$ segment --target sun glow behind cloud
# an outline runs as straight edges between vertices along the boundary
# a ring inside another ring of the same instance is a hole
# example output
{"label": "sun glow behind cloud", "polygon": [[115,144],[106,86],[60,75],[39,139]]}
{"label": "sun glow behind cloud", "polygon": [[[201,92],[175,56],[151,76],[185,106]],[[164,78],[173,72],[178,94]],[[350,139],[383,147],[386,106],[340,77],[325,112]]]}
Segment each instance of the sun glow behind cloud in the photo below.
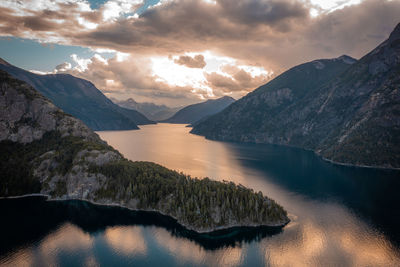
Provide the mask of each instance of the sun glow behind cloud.
{"label": "sun glow behind cloud", "polygon": [[157,80],[166,82],[171,85],[182,86],[186,86],[190,84],[195,85],[199,85],[204,82],[204,77],[202,74],[202,69],[194,68],[188,68],[184,66],[177,64],[172,60],[167,57],[153,57],[151,59],[152,63],[153,75],[157,77]]}
{"label": "sun glow behind cloud", "polygon": [[[272,71],[267,71],[262,67],[256,66],[240,65],[235,59],[216,55],[208,51],[203,52],[191,53],[186,53],[185,56],[194,57],[197,55],[202,55],[206,64],[203,68],[191,68],[175,63],[179,56],[159,57],[155,57],[151,58],[152,64],[153,75],[158,82],[164,82],[170,85],[182,87],[189,87],[193,88],[192,92],[199,95],[200,99],[205,94],[209,97],[214,97],[215,95],[214,91],[207,79],[207,75],[214,73],[216,73],[229,79],[232,79],[236,72],[242,70],[250,75],[254,78],[258,76],[265,77],[266,80],[272,75]],[[226,70],[230,68],[232,72]]]}

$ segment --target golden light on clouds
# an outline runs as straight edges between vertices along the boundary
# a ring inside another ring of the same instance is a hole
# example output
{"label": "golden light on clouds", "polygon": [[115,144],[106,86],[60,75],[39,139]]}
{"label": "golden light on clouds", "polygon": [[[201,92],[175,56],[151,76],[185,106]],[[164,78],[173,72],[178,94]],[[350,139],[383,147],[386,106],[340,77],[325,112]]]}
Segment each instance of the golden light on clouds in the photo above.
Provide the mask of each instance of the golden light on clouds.
{"label": "golden light on clouds", "polygon": [[204,84],[205,80],[202,69],[198,68],[189,68],[185,66],[177,64],[172,60],[167,57],[151,57],[152,65],[152,70],[153,74],[156,78],[156,81],[162,81],[167,83],[171,85],[182,86],[193,85],[193,87],[197,88],[203,84]]}
{"label": "golden light on clouds", "polygon": [[[91,81],[107,95],[120,99],[133,98],[137,100],[177,106],[198,102],[202,99],[213,98],[228,95],[239,98],[270,80],[272,74],[277,75],[295,65],[320,58],[333,58],[346,54],[355,58],[362,56],[383,41],[398,22],[400,10],[400,1],[380,0],[351,0],[337,1],[309,0],[269,0],[237,1],[223,0],[163,1],[139,11],[144,2],[140,0],[108,0],[94,8],[87,1],[73,0],[67,3],[60,0],[24,1],[2,0],[0,4],[0,36],[26,38],[48,43],[88,48],[97,53],[114,53],[107,60],[102,56],[72,55],[71,60],[55,65],[72,64],[71,69],[60,68],[58,72],[66,72]],[[235,74],[225,71],[228,65],[236,68]],[[107,84],[107,80],[113,80],[115,84]]]}
{"label": "golden light on clouds", "polygon": [[[233,58],[215,55],[209,51],[203,52],[187,53],[183,56],[155,57],[151,57],[152,65],[152,70],[153,76],[157,82],[164,82],[172,86],[187,87],[193,88],[192,92],[201,96],[213,97],[222,95],[217,85],[208,79],[213,75],[223,76],[232,85],[231,90],[239,89],[241,94],[246,93],[267,81],[271,76],[273,72],[265,70],[262,66],[241,65]],[[187,63],[183,62],[182,58],[194,59],[200,57],[205,62],[202,64],[198,64],[198,67],[192,67],[196,64],[190,61]],[[224,87],[223,83],[219,83],[220,87]]]}

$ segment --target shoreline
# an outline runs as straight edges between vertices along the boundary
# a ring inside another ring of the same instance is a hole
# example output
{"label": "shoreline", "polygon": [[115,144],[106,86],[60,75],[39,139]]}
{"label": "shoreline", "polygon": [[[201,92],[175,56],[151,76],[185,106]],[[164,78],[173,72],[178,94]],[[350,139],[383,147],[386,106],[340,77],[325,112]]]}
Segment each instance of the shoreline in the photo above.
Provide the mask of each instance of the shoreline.
{"label": "shoreline", "polygon": [[200,235],[211,234],[215,233],[219,231],[227,231],[232,230],[235,228],[256,228],[260,227],[273,228],[279,228],[281,229],[291,222],[290,218],[287,222],[276,224],[272,224],[268,225],[264,224],[253,224],[245,225],[235,224],[226,226],[216,227],[217,228],[203,230],[195,229],[192,227],[179,222],[179,220],[173,216],[164,213],[158,210],[150,209],[146,210],[142,209],[135,209],[127,207],[117,203],[104,203],[96,202],[91,200],[78,198],[52,198],[48,194],[35,193],[31,194],[27,194],[18,196],[0,197],[0,199],[15,199],[31,197],[45,197],[47,201],[63,201],[76,200],[90,203],[90,204],[99,206],[116,207],[126,209],[131,211],[140,212],[148,212],[159,213],[157,214],[171,218],[178,224],[187,230],[192,231]]}
{"label": "shoreline", "polygon": [[[370,169],[386,170],[391,171],[400,171],[400,168],[390,167],[375,166],[363,165],[357,165],[349,163],[338,162],[324,157],[322,156],[317,152],[313,150],[308,150],[306,151],[311,151],[317,155],[318,157],[327,162],[332,164],[349,167],[363,168]],[[301,147],[300,149],[302,149]]]}
{"label": "shoreline", "polygon": [[396,171],[400,171],[400,166],[399,168],[393,167],[373,166],[365,165],[355,165],[357,164],[338,162],[324,157],[316,151],[311,149],[304,148],[302,147],[285,144],[270,143],[258,142],[246,142],[242,141],[228,140],[209,138],[203,135],[189,132],[191,134],[204,137],[205,139],[213,141],[224,142],[242,144],[258,144],[271,145],[280,146],[299,149],[306,151],[312,152],[316,155],[321,159],[326,162],[336,165],[349,167],[362,168],[374,169],[383,170]]}

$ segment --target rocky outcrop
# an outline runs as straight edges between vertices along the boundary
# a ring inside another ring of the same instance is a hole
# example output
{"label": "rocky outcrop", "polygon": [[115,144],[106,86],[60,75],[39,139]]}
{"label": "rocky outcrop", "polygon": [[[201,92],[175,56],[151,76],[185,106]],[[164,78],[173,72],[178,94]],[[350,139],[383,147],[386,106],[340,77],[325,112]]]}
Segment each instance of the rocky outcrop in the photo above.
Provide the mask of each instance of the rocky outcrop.
{"label": "rocky outcrop", "polygon": [[195,126],[191,133],[203,135],[210,139],[279,144],[294,146],[313,150],[324,158],[337,163],[361,166],[392,168],[400,168],[400,28],[399,24],[388,39],[370,53],[357,61],[345,56],[332,60],[320,60],[300,65],[284,73],[275,79],[239,100],[222,112]]}
{"label": "rocky outcrop", "polygon": [[90,129],[77,119],[64,113],[48,100],[34,90],[28,85],[11,78],[5,72],[1,71],[0,74],[1,83],[0,94],[0,141],[9,140],[14,142],[27,143],[41,139],[46,132],[55,131],[59,131],[62,137],[69,136],[81,137],[87,140],[100,140]]}

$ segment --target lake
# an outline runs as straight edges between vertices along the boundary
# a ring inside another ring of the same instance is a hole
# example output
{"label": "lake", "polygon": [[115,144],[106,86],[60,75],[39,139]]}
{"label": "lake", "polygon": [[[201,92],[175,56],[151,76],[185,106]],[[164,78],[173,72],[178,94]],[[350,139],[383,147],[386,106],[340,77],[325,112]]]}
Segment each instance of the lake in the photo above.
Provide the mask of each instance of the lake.
{"label": "lake", "polygon": [[323,161],[312,152],[283,146],[233,143],[212,141],[189,133],[191,128],[174,124],[146,125],[135,131],[115,131],[97,132],[101,137],[130,160],[152,161],[192,176],[207,177],[217,180],[230,180],[262,192],[284,206],[292,221],[280,231],[265,229],[238,229],[221,237],[194,235],[166,217],[150,213],[134,212],[119,208],[102,207],[79,201],[47,201],[39,197],[0,200],[1,219],[0,226],[0,265],[19,266],[40,265],[67,266],[233,266],[400,266],[400,193],[400,171],[395,171],[339,166]]}

